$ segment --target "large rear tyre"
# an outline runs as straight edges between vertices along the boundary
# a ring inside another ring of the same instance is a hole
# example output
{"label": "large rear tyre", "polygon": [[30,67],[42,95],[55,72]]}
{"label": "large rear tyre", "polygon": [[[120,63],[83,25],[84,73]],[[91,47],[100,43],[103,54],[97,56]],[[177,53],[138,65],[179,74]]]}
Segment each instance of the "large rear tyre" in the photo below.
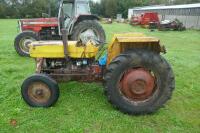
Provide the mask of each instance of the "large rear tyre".
{"label": "large rear tyre", "polygon": [[35,32],[29,31],[25,31],[17,35],[16,39],[15,37],[14,45],[16,52],[21,56],[29,56],[29,44],[35,41],[39,40],[39,38],[36,34]]}
{"label": "large rear tyre", "polygon": [[27,104],[33,107],[49,107],[56,103],[58,99],[59,95],[59,88],[56,82],[57,81],[55,81],[49,77],[45,75],[40,74],[36,74],[26,79],[23,83],[21,89],[21,93],[23,98]]}
{"label": "large rear tyre", "polygon": [[97,38],[100,43],[101,41],[103,45],[106,41],[106,37],[105,32],[103,28],[98,21],[94,20],[85,20],[81,22],[76,25],[73,30],[71,38],[73,40],[79,40],[82,33],[83,34],[87,34],[91,36],[95,36],[95,38]]}
{"label": "large rear tyre", "polygon": [[125,113],[138,115],[143,114],[148,114],[153,113],[163,106],[172,96],[172,92],[175,87],[175,80],[173,72],[170,66],[165,59],[158,54],[150,51],[146,50],[137,49],[120,55],[113,60],[108,67],[105,77],[104,76],[105,82],[105,93],[108,99],[116,108]]}

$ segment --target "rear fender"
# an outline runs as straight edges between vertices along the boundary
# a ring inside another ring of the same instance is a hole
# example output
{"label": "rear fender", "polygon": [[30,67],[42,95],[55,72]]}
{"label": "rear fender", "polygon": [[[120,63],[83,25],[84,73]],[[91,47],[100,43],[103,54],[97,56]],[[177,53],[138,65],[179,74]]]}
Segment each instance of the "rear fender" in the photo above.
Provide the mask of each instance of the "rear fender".
{"label": "rear fender", "polygon": [[166,53],[165,47],[160,45],[160,40],[154,37],[148,37],[143,34],[139,33],[127,33],[125,34],[118,34],[114,35],[112,42],[108,45],[108,56],[107,65],[110,64],[111,61],[120,54],[126,51],[129,51],[133,49],[146,49],[154,52],[160,54],[160,52]]}

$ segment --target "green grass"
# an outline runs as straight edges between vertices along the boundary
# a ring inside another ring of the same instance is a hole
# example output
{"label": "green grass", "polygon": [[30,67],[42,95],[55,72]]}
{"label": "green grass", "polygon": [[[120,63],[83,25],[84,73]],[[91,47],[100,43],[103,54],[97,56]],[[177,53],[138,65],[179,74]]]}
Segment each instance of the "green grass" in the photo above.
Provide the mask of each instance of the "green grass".
{"label": "green grass", "polygon": [[[125,133],[142,132],[146,133],[153,132],[182,132],[195,133],[200,132],[200,32],[190,30],[182,32],[169,31],[165,32],[149,32],[148,30],[138,27],[134,27],[124,24],[120,24],[104,25],[107,35],[107,40],[111,40],[112,34],[124,32],[142,32],[146,34],[160,38],[162,43],[167,47],[168,52],[165,56],[172,65],[176,76],[176,88],[170,101],[166,104],[165,108],[160,109],[159,111],[152,115],[138,116],[132,116],[126,115],[114,109],[107,101],[103,93],[103,86],[96,84],[91,84],[72,82],[60,84],[61,95],[57,104],[53,107],[46,109],[37,109],[27,106],[21,97],[20,91],[20,87],[24,79],[32,74],[33,74],[35,65],[33,59],[20,57],[16,53],[13,46],[13,40],[17,33],[17,24],[16,20],[0,20],[0,132],[34,132],[44,133],[47,132],[53,133],[58,132],[71,132],[75,133],[84,132],[88,133],[103,132],[107,133],[111,132],[118,133]],[[10,123],[11,119],[17,120],[16,126],[12,126]]]}

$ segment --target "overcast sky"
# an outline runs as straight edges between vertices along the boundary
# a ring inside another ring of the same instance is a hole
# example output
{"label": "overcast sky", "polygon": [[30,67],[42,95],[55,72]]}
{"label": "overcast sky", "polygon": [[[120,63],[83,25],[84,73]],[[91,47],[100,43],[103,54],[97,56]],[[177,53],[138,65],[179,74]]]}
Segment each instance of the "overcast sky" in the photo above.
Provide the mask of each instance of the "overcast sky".
{"label": "overcast sky", "polygon": [[91,1],[100,2],[100,0],[99,0],[93,0]]}

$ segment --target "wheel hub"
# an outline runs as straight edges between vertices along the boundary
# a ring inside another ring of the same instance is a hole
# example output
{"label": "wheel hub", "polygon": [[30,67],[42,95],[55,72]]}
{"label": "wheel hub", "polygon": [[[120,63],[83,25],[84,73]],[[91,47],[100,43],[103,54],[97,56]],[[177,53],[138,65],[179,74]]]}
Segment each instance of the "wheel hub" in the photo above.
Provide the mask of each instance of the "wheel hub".
{"label": "wheel hub", "polygon": [[96,35],[94,30],[92,29],[88,29],[86,30],[79,35],[79,37],[81,40],[83,44],[85,44],[90,40],[99,40],[99,37]]}
{"label": "wheel hub", "polygon": [[36,41],[34,38],[28,37],[26,38],[21,39],[20,43],[20,47],[23,52],[26,53],[30,53],[28,52],[29,50],[30,44],[35,41]]}
{"label": "wheel hub", "polygon": [[[135,80],[137,81],[133,81],[132,83],[128,83],[128,86],[133,94],[138,94],[139,95],[145,93],[145,89],[146,85],[145,81],[141,80]],[[130,80],[128,81],[130,82]]]}
{"label": "wheel hub", "polygon": [[36,102],[40,104],[46,103],[50,98],[51,94],[51,93],[47,85],[43,83],[39,82],[36,82],[32,84],[28,89],[28,95],[32,101]]}
{"label": "wheel hub", "polygon": [[125,73],[120,83],[121,88],[121,92],[123,93],[125,97],[134,101],[139,101],[147,99],[150,95],[151,96],[154,90],[155,86],[155,80],[154,76],[151,75],[150,71],[148,71],[142,68],[138,68],[140,69],[131,69],[126,72]]}
{"label": "wheel hub", "polygon": [[25,41],[24,39],[24,44],[25,48],[29,49],[29,45],[34,41],[30,39],[26,39]]}
{"label": "wheel hub", "polygon": [[44,94],[43,95],[43,90],[39,89],[37,89],[35,94],[39,96],[43,96]]}

